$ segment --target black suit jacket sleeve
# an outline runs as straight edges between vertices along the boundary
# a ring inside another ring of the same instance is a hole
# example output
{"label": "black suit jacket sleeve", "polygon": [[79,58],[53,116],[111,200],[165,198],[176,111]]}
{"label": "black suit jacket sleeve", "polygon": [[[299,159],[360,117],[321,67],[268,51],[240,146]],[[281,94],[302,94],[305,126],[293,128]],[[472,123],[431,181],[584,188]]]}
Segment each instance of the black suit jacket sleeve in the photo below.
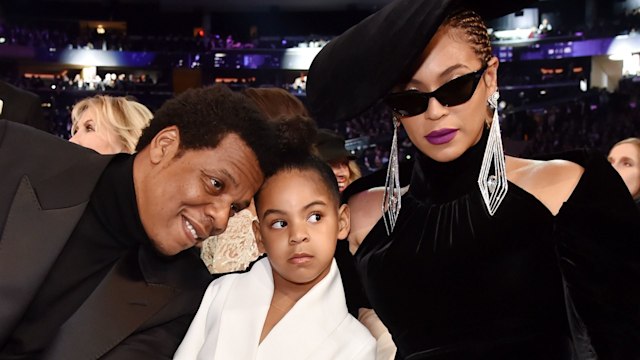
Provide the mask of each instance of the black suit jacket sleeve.
{"label": "black suit jacket sleeve", "polygon": [[[132,359],[141,360],[155,360],[172,359],[175,352],[184,337],[194,315],[188,314],[175,319],[167,323],[156,326],[130,336],[107,354],[100,359],[107,360],[128,360]],[[162,341],[157,340],[162,339]]]}
{"label": "black suit jacket sleeve", "polygon": [[0,119],[4,119],[27,125],[44,131],[49,132],[50,130],[48,122],[44,118],[41,104],[42,102],[39,95],[22,89],[0,80],[0,99],[3,100],[3,108],[0,114]]}

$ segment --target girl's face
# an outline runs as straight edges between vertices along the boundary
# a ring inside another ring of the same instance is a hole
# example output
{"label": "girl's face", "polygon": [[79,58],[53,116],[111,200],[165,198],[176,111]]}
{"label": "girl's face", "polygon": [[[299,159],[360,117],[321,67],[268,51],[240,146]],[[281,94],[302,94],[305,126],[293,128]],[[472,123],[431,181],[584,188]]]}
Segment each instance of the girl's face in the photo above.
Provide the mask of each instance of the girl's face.
{"label": "girl's face", "polygon": [[[398,90],[416,90],[422,92],[432,92],[440,89],[435,97],[429,97],[426,111],[415,115],[402,117],[401,122],[413,144],[423,153],[432,159],[441,162],[448,162],[454,160],[479,141],[485,123],[490,117],[486,99],[497,89],[497,75],[498,61],[493,57],[486,66],[486,70],[482,71],[484,65],[470,44],[464,40],[464,31],[445,26],[439,29],[424,51],[421,64],[408,83]],[[456,99],[464,98],[464,93],[472,94],[468,101],[449,106],[446,102],[456,103]],[[442,86],[453,80],[457,80],[446,86]],[[440,98],[442,102],[435,98]]]}
{"label": "girl's face", "polygon": [[266,253],[270,261],[276,286],[281,287],[305,285],[312,286],[319,282],[329,272],[335,250],[337,240],[347,237],[349,230],[349,212],[346,205],[340,206],[337,199],[331,195],[320,175],[310,170],[291,170],[278,173],[267,180],[260,191],[257,206],[259,225],[253,223],[259,250]]}
{"label": "girl's face", "polygon": [[633,197],[637,199],[640,195],[640,153],[637,145],[629,143],[624,143],[613,147],[610,152],[608,157],[609,161],[618,172],[624,181]]}
{"label": "girl's face", "polygon": [[112,130],[110,126],[103,124],[98,124],[94,109],[88,107],[82,114],[74,126],[76,127],[74,135],[69,140],[69,141],[85,147],[90,148],[101,154],[116,154],[124,151],[123,146],[116,133]]}

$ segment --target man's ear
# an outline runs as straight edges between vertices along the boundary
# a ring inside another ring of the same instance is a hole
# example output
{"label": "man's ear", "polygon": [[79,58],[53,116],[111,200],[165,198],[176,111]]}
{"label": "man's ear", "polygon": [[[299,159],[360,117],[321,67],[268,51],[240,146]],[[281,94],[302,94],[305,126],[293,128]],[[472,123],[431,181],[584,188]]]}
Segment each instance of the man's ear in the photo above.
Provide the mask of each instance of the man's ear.
{"label": "man's ear", "polygon": [[174,125],[165,128],[156,134],[149,145],[149,156],[152,163],[157,164],[169,155],[171,159],[178,152],[180,143],[180,135],[178,127]]}
{"label": "man's ear", "polygon": [[338,239],[342,240],[343,239],[347,238],[350,231],[350,209],[347,204],[342,204],[338,210]]}
{"label": "man's ear", "polygon": [[258,220],[253,220],[252,223],[252,227],[254,234],[255,240],[260,254],[264,254],[266,251],[262,240],[262,236],[260,232],[259,224]]}

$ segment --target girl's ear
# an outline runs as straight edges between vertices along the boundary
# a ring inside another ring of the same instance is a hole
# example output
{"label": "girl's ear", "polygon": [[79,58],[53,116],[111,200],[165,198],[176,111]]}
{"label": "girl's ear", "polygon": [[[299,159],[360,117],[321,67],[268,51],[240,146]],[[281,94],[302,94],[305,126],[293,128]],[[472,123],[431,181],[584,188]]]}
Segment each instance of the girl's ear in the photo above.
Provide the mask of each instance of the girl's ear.
{"label": "girl's ear", "polygon": [[256,243],[260,254],[264,254],[266,251],[263,243],[258,220],[253,220],[252,224],[252,228],[254,233]]}
{"label": "girl's ear", "polygon": [[342,204],[338,210],[338,239],[343,240],[341,239],[346,239],[350,231],[350,209],[347,204]]}

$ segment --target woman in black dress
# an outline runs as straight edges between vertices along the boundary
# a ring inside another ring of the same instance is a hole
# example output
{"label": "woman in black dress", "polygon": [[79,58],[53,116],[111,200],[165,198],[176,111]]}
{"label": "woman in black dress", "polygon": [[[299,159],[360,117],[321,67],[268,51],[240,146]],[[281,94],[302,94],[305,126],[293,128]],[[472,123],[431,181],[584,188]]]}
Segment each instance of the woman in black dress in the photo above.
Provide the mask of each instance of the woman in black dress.
{"label": "woman in black dress", "polygon": [[476,3],[448,0],[397,0],[330,42],[317,56],[310,69],[307,86],[309,106],[317,120],[349,118],[356,115],[381,98],[394,110],[394,123],[405,128],[410,140],[418,150],[408,191],[401,189],[392,152],[386,187],[369,189],[371,178],[365,177],[350,187],[365,190],[348,197],[352,213],[352,229],[349,239],[357,248],[355,258],[368,298],[398,347],[399,359],[640,359],[640,218],[623,182],[603,156],[585,151],[567,152],[550,159],[528,160],[503,155],[497,114],[498,60],[493,55],[486,27],[477,12],[494,16],[517,10],[513,1],[490,1],[479,7]]}

